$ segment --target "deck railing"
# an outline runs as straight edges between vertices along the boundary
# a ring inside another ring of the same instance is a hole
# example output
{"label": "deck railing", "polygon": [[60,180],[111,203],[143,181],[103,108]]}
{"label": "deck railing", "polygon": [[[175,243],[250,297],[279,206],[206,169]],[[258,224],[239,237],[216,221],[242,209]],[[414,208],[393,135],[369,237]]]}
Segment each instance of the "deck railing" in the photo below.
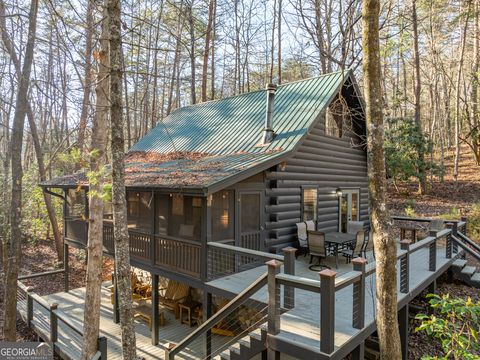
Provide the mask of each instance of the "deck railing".
{"label": "deck railing", "polygon": [[[17,284],[17,308],[24,319],[28,327],[33,329],[43,340],[47,340],[53,344],[53,350],[58,353],[62,350],[58,347],[59,328],[67,329],[69,332],[68,339],[71,343],[75,344],[78,348],[82,348],[83,336],[83,329],[78,328],[78,326],[72,322],[63,314],[59,311],[57,303],[49,303],[39,295],[33,292],[31,288],[18,281]],[[98,350],[95,357],[103,360],[107,359],[107,338],[101,335],[98,339]],[[34,311],[37,306],[43,308],[47,315],[45,316],[42,311]],[[37,325],[34,324],[34,320],[38,320]]]}
{"label": "deck railing", "polygon": [[[281,286],[306,290],[320,297],[320,321],[319,326],[320,340],[320,353],[331,354],[335,348],[335,297],[337,292],[349,286],[353,286],[352,297],[352,313],[351,326],[356,329],[363,329],[365,325],[365,282],[367,277],[373,275],[376,270],[376,263],[368,264],[366,260],[362,258],[352,259],[353,271],[336,278],[336,272],[330,269],[324,270],[319,273],[320,280],[315,280],[279,273],[277,263],[273,262],[267,263],[268,269],[268,281],[269,303],[267,331],[270,337],[279,334],[281,327],[281,317],[280,290]],[[451,258],[455,252],[451,235],[452,229],[447,229],[436,232],[430,232],[429,236],[424,239],[413,244],[406,240],[401,242],[401,247],[397,252],[396,258],[400,263],[399,270],[400,280],[399,289],[401,293],[410,293],[409,279],[410,275],[410,256],[421,249],[428,248],[428,270],[432,272],[437,271],[437,246],[440,239],[445,239],[446,244],[445,253],[445,258]]]}

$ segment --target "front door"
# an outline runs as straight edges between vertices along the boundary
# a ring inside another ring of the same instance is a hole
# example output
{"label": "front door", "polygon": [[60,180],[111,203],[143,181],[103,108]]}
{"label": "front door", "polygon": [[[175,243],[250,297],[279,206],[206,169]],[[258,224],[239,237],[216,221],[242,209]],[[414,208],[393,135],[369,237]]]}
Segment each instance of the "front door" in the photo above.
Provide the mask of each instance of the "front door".
{"label": "front door", "polygon": [[263,195],[262,191],[238,190],[237,193],[237,206],[238,222],[236,241],[236,245],[240,247],[256,250],[264,250],[264,241],[263,237],[264,233],[263,222]]}
{"label": "front door", "polygon": [[347,232],[347,225],[348,221],[359,221],[359,190],[352,190],[342,190],[339,199],[339,232]]}

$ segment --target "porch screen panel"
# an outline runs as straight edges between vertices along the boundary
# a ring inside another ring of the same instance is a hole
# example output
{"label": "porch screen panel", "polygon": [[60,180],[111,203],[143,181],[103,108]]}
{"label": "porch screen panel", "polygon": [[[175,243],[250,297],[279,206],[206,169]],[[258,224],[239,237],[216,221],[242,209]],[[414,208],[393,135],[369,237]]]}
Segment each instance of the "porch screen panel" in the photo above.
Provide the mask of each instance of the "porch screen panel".
{"label": "porch screen panel", "polygon": [[241,201],[241,232],[254,232],[259,230],[260,226],[260,196],[257,194],[242,194]]}
{"label": "porch screen panel", "polygon": [[86,195],[84,190],[68,189],[66,196],[66,214],[65,218],[66,236],[69,239],[78,241],[86,244],[87,238],[86,205]]}
{"label": "porch screen panel", "polygon": [[213,194],[212,201],[211,219],[212,225],[212,240],[215,241],[230,240],[234,241],[234,198],[232,190],[228,190],[222,191]]}
{"label": "porch screen panel", "polygon": [[157,195],[156,205],[155,226],[155,234],[160,235],[169,236],[182,239],[195,240],[200,240],[201,236],[202,214],[202,203],[200,197],[185,196],[172,194],[173,195]]}
{"label": "porch screen panel", "polygon": [[151,214],[153,203],[153,196],[151,192],[141,192],[129,191],[127,194],[127,212],[128,226],[130,230],[136,230],[140,232],[148,233],[152,233],[152,214]]}

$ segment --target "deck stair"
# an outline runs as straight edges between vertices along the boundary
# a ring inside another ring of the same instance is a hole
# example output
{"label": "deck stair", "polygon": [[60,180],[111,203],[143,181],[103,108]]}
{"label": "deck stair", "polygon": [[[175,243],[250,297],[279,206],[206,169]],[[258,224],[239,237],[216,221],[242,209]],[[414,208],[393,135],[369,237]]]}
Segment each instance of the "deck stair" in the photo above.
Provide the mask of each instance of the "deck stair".
{"label": "deck stair", "polygon": [[476,267],[467,265],[467,260],[461,259],[457,259],[452,265],[452,270],[455,276],[460,280],[473,287],[480,288],[480,274]]}
{"label": "deck stair", "polygon": [[223,360],[234,360],[249,359],[266,349],[266,333],[260,329],[256,329],[244,337],[239,339],[236,343],[232,345],[221,353],[219,355],[217,358]]}

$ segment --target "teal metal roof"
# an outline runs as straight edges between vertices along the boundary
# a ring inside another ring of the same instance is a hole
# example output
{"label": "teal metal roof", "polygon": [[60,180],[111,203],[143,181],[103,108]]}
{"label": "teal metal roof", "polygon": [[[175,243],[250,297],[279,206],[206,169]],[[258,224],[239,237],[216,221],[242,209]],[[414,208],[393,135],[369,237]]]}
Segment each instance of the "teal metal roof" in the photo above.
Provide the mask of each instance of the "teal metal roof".
{"label": "teal metal roof", "polygon": [[263,131],[266,108],[266,90],[247,93],[219,100],[179,108],[174,111],[131,148],[130,152],[137,151],[151,151],[165,153],[177,151],[198,152],[213,154],[230,154],[239,152],[258,153],[266,153],[279,150],[286,151],[292,150],[297,143],[306,133],[319,114],[326,106],[342,85],[349,71],[332,73],[313,78],[285,84],[278,86],[275,96],[272,128],[276,134],[275,138],[268,146],[258,147]]}
{"label": "teal metal roof", "polygon": [[[296,146],[314,124],[320,114],[327,106],[347,79],[352,76],[350,71],[332,73],[313,78],[285,84],[278,86],[275,96],[273,113],[272,128],[276,135],[273,141],[265,146],[259,146],[264,126],[267,96],[265,90],[257,91],[176,109],[130,149],[126,162],[126,185],[132,187],[200,189],[204,192],[214,192],[279,163],[294,150]],[[87,185],[85,176],[75,174],[51,180],[42,184],[44,186],[58,186]],[[186,153],[202,154],[194,159],[179,158],[166,156],[164,161],[152,161],[131,155],[157,153],[161,154]]]}

